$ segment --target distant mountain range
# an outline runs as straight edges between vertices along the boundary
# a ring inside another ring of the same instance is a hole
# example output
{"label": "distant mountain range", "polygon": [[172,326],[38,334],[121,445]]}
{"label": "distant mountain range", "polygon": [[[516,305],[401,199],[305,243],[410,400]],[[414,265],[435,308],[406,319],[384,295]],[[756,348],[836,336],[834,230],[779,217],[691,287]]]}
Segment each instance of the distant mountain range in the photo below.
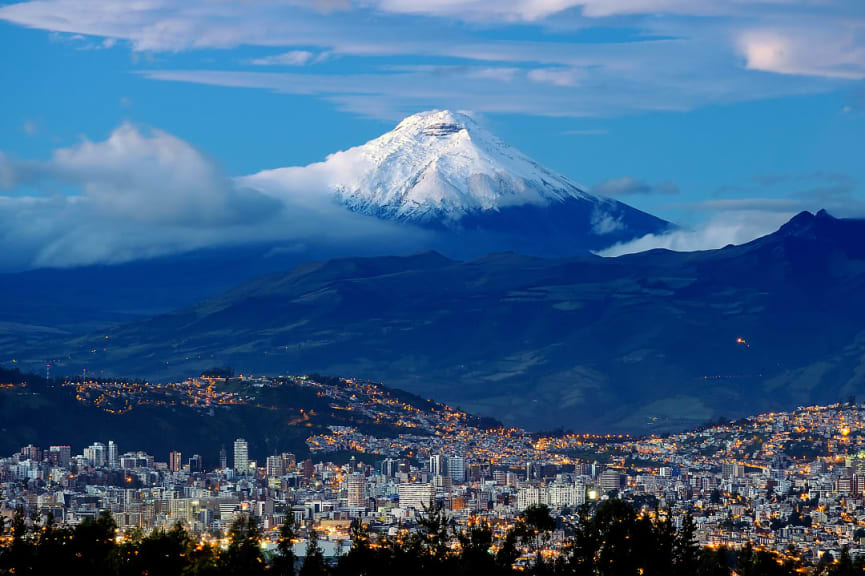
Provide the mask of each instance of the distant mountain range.
{"label": "distant mountain range", "polygon": [[712,251],[681,253],[658,250],[610,259],[589,255],[563,259],[541,259],[506,252],[460,263],[433,252],[404,257],[352,258],[304,264],[286,272],[267,275],[191,307],[143,320],[115,325],[84,337],[45,336],[41,341],[0,341],[0,354],[17,354],[19,366],[39,366],[48,348],[63,361],[53,369],[161,377],[184,375],[215,365],[230,365],[241,372],[286,373],[316,372],[367,377],[478,413],[539,430],[560,427],[594,431],[635,431],[680,429],[715,418],[845,398],[865,392],[865,222],[804,212],[772,234],[749,243]]}
{"label": "distant mountain range", "polygon": [[385,220],[437,230],[436,246],[450,254],[475,257],[491,250],[511,249],[546,256],[569,256],[671,229],[670,223],[615,200],[592,195],[564,176],[547,169],[483,128],[467,114],[436,109],[406,117],[394,130],[360,146],[329,155],[325,161],[307,166],[273,169],[239,179],[240,184],[279,197],[312,186],[352,211]]}

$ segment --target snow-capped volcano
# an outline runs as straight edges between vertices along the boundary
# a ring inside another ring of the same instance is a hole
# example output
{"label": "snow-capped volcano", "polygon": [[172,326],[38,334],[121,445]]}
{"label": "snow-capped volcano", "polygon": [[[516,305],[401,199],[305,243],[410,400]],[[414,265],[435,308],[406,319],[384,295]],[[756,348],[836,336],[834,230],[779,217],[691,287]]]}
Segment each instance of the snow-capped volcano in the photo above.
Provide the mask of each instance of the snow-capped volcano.
{"label": "snow-capped volcano", "polygon": [[617,201],[588,194],[569,178],[549,170],[483,128],[468,114],[437,109],[406,117],[394,130],[364,144],[329,155],[325,161],[306,166],[269,170],[241,179],[243,184],[275,195],[297,191],[321,190],[352,211],[386,220],[459,231],[488,231],[498,235],[543,237],[542,244],[565,240],[567,253],[597,248],[666,229],[667,223]]}
{"label": "snow-capped volcano", "polygon": [[457,221],[467,214],[526,204],[542,205],[572,197],[583,198],[587,195],[573,182],[546,169],[481,127],[469,115],[447,111],[431,111],[407,117],[392,131],[364,145],[345,152],[357,156],[357,162],[363,167],[354,179],[336,184],[336,191],[345,204],[357,211],[386,218],[416,222]]}

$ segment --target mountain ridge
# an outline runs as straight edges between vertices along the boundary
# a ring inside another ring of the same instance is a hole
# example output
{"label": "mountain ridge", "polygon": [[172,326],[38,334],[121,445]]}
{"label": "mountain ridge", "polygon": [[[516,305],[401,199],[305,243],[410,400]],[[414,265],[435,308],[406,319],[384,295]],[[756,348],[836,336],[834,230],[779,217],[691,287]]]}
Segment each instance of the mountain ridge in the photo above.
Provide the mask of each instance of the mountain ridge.
{"label": "mountain ridge", "polygon": [[346,259],[310,264],[255,280],[198,305],[56,345],[65,358],[60,369],[82,369],[162,377],[221,363],[252,373],[340,373],[379,381],[507,422],[543,430],[556,426],[593,431],[660,431],[698,425],[719,415],[736,416],[737,405],[768,410],[837,399],[865,391],[858,366],[865,364],[865,252],[858,247],[865,238],[865,221],[837,219],[824,215],[801,215],[773,234],[739,246],[695,253],[656,251],[611,258],[588,255],[551,259],[504,252],[466,261],[451,260],[431,251],[410,257]]}

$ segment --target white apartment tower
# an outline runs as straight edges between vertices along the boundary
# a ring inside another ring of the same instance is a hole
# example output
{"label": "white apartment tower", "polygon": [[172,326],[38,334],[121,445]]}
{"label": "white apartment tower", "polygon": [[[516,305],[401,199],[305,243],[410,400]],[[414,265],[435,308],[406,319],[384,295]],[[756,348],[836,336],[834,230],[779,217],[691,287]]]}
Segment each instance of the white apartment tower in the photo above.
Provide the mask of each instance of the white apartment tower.
{"label": "white apartment tower", "polygon": [[431,475],[436,476],[444,476],[446,472],[446,458],[442,455],[434,455],[430,456],[429,465]]}
{"label": "white apartment tower", "polygon": [[245,474],[249,472],[248,451],[248,445],[246,439],[239,438],[234,441],[234,470],[241,474]]}
{"label": "white apartment tower", "polygon": [[119,451],[118,447],[113,440],[109,440],[107,448],[107,458],[109,467],[113,468],[119,466]]}
{"label": "white apartment tower", "polygon": [[99,442],[95,442],[94,444],[84,449],[84,457],[93,467],[104,467],[106,463],[106,446]]}
{"label": "white apartment tower", "polygon": [[419,510],[430,507],[434,504],[435,490],[433,484],[407,483],[399,484],[398,491],[400,506],[404,508],[412,508]]}
{"label": "white apartment tower", "polygon": [[353,473],[347,476],[346,485],[349,508],[365,508],[367,504],[366,497],[366,480],[363,474],[357,473]]}
{"label": "white apartment tower", "polygon": [[454,483],[461,483],[465,481],[465,460],[463,457],[455,456],[447,459],[447,468],[448,474]]}

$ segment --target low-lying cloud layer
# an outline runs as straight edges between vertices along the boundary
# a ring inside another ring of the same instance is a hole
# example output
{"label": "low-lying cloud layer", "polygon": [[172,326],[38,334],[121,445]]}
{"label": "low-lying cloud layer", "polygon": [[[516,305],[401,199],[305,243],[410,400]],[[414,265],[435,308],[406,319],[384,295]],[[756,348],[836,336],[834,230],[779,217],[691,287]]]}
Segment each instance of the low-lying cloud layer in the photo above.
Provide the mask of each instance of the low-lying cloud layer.
{"label": "low-lying cloud layer", "polygon": [[600,252],[601,256],[617,256],[659,248],[677,251],[691,251],[716,249],[731,244],[742,244],[756,238],[773,232],[794,215],[794,213],[769,213],[761,211],[736,211],[738,212],[721,213],[695,229],[680,229],[667,234],[657,235],[648,235],[628,243],[618,244]]}
{"label": "low-lying cloud layer", "polygon": [[389,243],[396,239],[408,244],[419,233],[347,211],[311,182],[289,194],[271,195],[239,185],[192,145],[167,133],[123,124],[104,141],[84,140],[76,146],[56,150],[49,161],[14,160],[0,153],[0,210],[0,242],[5,247],[0,256],[0,269],[115,263],[209,247],[260,242],[319,242],[325,244]]}
{"label": "low-lying cloud layer", "polygon": [[[701,216],[702,223],[691,228],[682,228],[663,235],[648,235],[630,242],[616,245],[601,252],[603,256],[615,256],[659,248],[681,251],[716,249],[731,244],[741,244],[773,232],[799,212],[825,209],[835,217],[865,218],[865,203],[856,195],[857,181],[845,174],[828,172],[814,172],[802,174],[767,174],[756,177],[752,183],[721,188],[715,198],[699,202],[678,204],[669,206]],[[733,192],[738,197],[722,197]]]}

